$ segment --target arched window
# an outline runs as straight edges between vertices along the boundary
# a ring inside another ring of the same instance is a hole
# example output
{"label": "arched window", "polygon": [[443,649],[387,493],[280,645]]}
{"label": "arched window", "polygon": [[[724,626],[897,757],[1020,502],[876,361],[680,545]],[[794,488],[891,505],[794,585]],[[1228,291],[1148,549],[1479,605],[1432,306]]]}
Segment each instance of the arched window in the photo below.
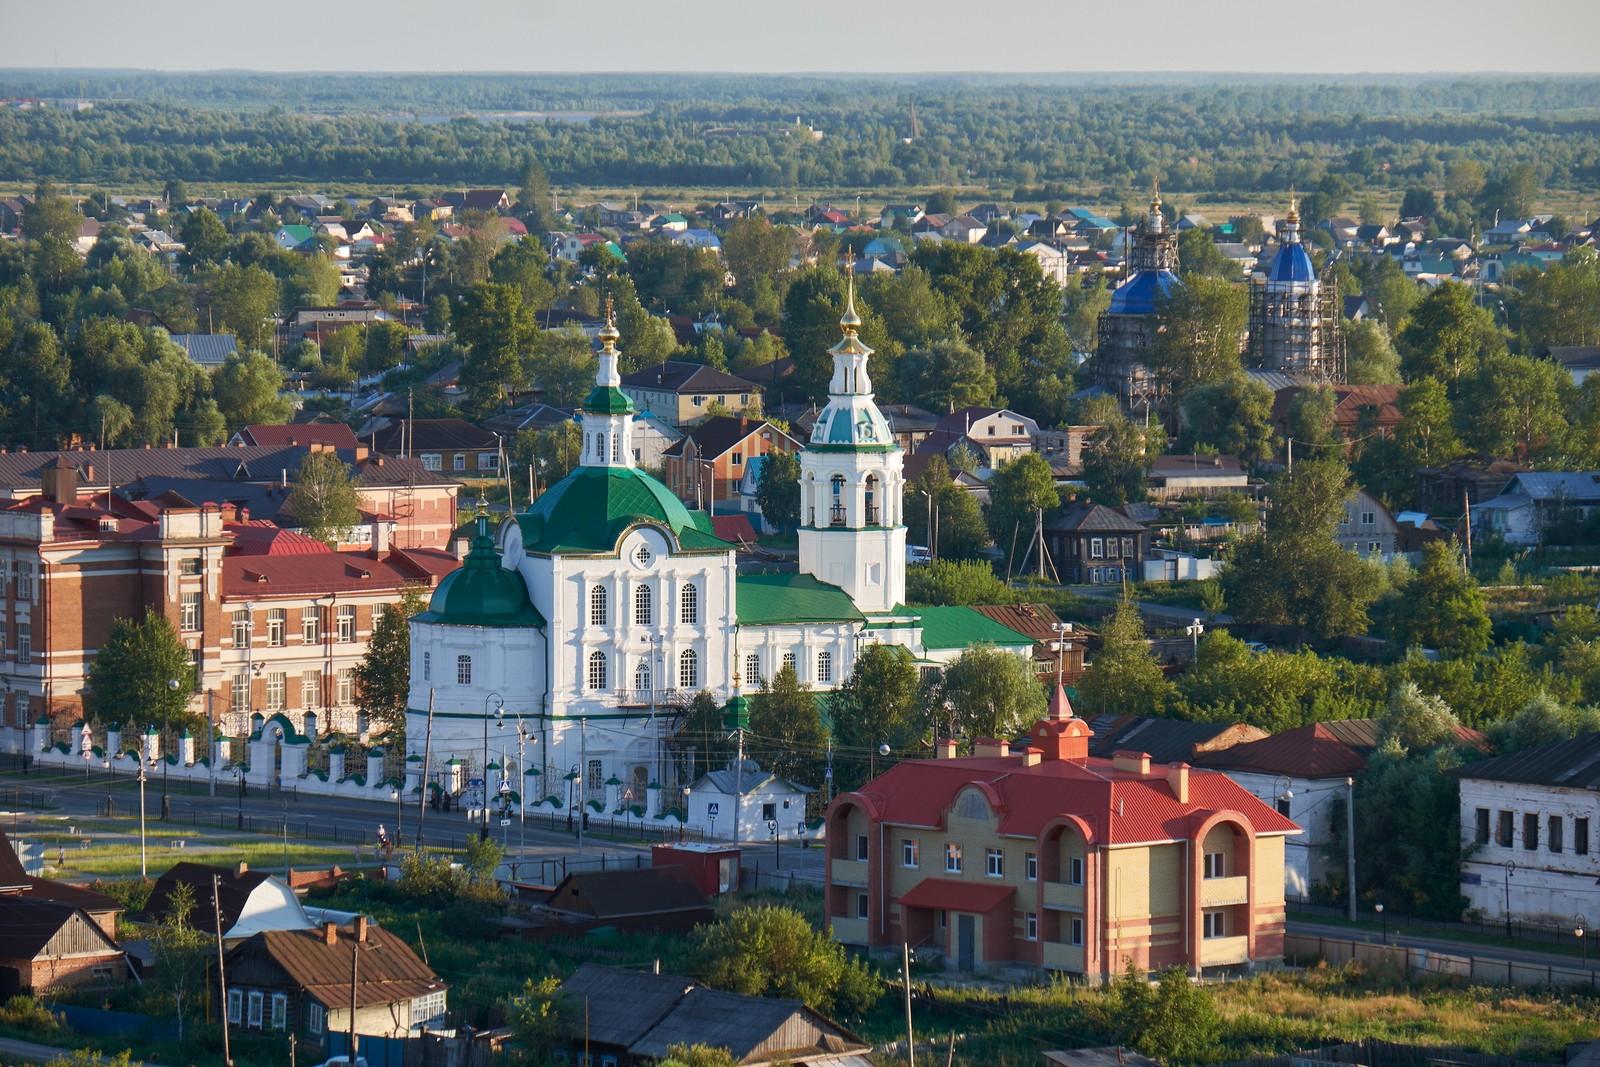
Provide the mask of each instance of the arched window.
{"label": "arched window", "polygon": [[782,660],[782,668],[786,669],[798,676],[796,655],[792,652],[788,652],[783,655]]}
{"label": "arched window", "polygon": [[745,656],[744,676],[742,680],[744,685],[751,688],[764,688],[764,681],[761,674],[761,663],[759,653],[750,653]]}
{"label": "arched window", "polygon": [[698,587],[692,583],[688,583],[683,588],[680,595],[680,623],[698,624],[699,620],[698,599]]}
{"label": "arched window", "polygon": [[590,593],[590,625],[595,626],[605,626],[608,622],[608,596],[604,586],[594,585]]}
{"label": "arched window", "polygon": [[472,685],[472,657],[468,655],[458,655],[456,659],[456,669],[457,685]]}
{"label": "arched window", "polygon": [[865,521],[867,525],[878,525],[880,521],[876,504],[878,481],[876,475],[868,475],[865,484]]}
{"label": "arched window", "polygon": [[634,690],[642,692],[652,689],[651,667],[648,660],[641,660],[636,667],[634,675]]}
{"label": "arched window", "polygon": [[424,651],[422,657],[422,675],[424,681],[431,681],[431,652]]}
{"label": "arched window", "polygon": [[822,651],[817,654],[816,661],[816,680],[821,683],[831,683],[833,679],[832,656],[830,651]]}
{"label": "arched window", "polygon": [[645,585],[639,585],[636,590],[634,600],[634,620],[636,625],[648,626],[653,624],[653,602],[651,588]]}
{"label": "arched window", "polygon": [[591,690],[605,690],[609,688],[608,669],[608,660],[605,653],[597,650],[591,653],[588,658],[587,675],[587,688]]}
{"label": "arched window", "polygon": [[620,432],[612,433],[612,461],[616,462],[620,461],[621,453]]}
{"label": "arched window", "polygon": [[680,654],[679,663],[679,688],[693,690],[699,689],[699,669],[697,652],[692,649],[686,649]]}
{"label": "arched window", "polygon": [[840,474],[835,474],[831,480],[832,500],[830,510],[830,524],[834,526],[844,526],[846,521],[846,512],[844,500],[845,477]]}

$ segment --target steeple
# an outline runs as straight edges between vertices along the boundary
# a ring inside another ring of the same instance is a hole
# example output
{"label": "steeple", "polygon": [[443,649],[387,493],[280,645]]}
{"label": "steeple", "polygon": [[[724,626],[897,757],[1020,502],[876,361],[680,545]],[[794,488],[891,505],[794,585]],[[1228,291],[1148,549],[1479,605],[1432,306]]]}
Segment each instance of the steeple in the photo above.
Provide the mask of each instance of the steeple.
{"label": "steeple", "polygon": [[854,302],[854,268],[847,268],[847,294],[846,307],[840,319],[841,339],[829,350],[834,366],[829,386],[829,402],[818,418],[811,436],[811,444],[887,446],[893,443],[886,420],[873,402],[873,387],[868,363],[874,351],[860,340],[858,331],[862,323]]}
{"label": "steeple", "polygon": [[605,324],[598,336],[602,346],[599,354],[595,386],[581,404],[581,419],[584,436],[581,466],[633,468],[631,420],[634,410],[631,400],[620,390],[619,353],[616,346],[621,334],[616,327],[613,300],[607,296]]}
{"label": "steeple", "polygon": [[1163,202],[1160,195],[1158,179],[1153,184],[1152,198],[1145,222],[1145,232],[1151,235],[1162,234],[1165,229],[1165,220],[1161,209]]}
{"label": "steeple", "polygon": [[1283,237],[1284,242],[1296,244],[1301,242],[1300,225],[1300,218],[1298,210],[1298,202],[1293,186],[1291,186],[1288,211],[1285,222]]}

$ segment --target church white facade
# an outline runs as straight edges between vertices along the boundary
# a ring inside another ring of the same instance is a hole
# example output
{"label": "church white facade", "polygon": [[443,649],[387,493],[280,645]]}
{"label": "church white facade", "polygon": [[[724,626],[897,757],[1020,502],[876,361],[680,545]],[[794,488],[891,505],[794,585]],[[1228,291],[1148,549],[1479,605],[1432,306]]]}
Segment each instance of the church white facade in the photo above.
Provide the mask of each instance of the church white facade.
{"label": "church white facade", "polygon": [[[413,618],[407,790],[446,789],[473,804],[485,776],[489,791],[535,807],[657,815],[680,803],[685,776],[670,742],[693,695],[708,690],[720,705],[753,692],[787,664],[812,690],[834,689],[850,675],[858,650],[872,642],[905,644],[923,662],[935,663],[922,648],[918,616],[905,606],[905,530],[902,524],[903,456],[875,402],[866,364],[872,351],[858,339],[853,290],[836,347],[829,400],[801,457],[802,505],[798,573],[739,574],[734,546],[715,537],[707,514],[687,509],[664,484],[635,467],[629,442],[634,407],[619,387],[615,325],[604,329],[596,385],[582,405],[582,465],[492,532],[484,515],[465,565],[440,584],[427,611]],[[515,763],[520,732],[524,760]]]}

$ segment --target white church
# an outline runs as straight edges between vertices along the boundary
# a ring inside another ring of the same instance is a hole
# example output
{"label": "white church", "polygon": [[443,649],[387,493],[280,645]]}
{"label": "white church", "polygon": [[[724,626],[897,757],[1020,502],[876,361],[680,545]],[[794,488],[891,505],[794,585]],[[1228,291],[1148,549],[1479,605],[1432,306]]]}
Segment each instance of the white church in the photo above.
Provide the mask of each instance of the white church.
{"label": "white church", "polygon": [[583,448],[580,466],[493,532],[483,513],[465,565],[439,584],[427,611],[412,619],[407,790],[445,789],[471,799],[483,782],[510,804],[656,815],[679,804],[686,781],[671,740],[693,695],[707,689],[720,705],[755,692],[785,664],[812,690],[834,689],[850,675],[859,649],[872,642],[904,645],[929,668],[953,659],[960,647],[924,647],[924,614],[940,612],[940,631],[951,631],[949,613],[967,613],[990,628],[985,639],[1027,655],[1032,642],[964,608],[910,609],[905,605],[906,533],[902,520],[903,456],[874,398],[851,287],[826,405],[800,458],[802,474],[798,573],[739,574],[735,546],[714,536],[708,514],[690,510],[661,482],[637,467],[630,447],[633,404],[619,388],[617,330],[610,320],[603,331],[596,385],[581,405]]}

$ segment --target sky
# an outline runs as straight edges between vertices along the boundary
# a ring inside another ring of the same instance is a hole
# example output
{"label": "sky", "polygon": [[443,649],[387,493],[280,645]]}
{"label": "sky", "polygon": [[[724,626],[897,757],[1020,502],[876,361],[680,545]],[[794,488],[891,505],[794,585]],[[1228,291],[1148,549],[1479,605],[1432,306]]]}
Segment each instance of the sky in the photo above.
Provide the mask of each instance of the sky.
{"label": "sky", "polygon": [[542,0],[387,0],[379,2],[196,0],[6,0],[5,32],[0,35],[0,68],[135,68],[168,70],[359,71],[544,71],[859,72],[1088,71],[1594,73],[1600,70],[1600,2],[1592,0],[1342,0],[1332,3],[1249,0],[1146,0],[1137,4],[1081,0],[994,0],[981,4],[951,0],[613,0],[593,5]]}

